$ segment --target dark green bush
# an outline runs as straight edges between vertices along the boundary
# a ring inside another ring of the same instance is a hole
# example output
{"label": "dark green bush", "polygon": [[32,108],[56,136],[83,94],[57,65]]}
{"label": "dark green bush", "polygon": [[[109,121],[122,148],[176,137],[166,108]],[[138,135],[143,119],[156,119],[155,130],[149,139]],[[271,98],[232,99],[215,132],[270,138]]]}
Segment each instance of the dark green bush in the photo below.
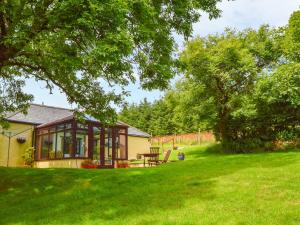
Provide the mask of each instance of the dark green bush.
{"label": "dark green bush", "polygon": [[290,129],[278,132],[276,136],[277,138],[277,140],[288,141],[292,141],[296,139],[298,137],[299,133],[299,128],[292,128]]}
{"label": "dark green bush", "polygon": [[251,139],[245,139],[230,141],[223,141],[222,144],[222,148],[223,152],[230,153],[248,153],[258,151],[270,151],[274,150],[274,144],[271,142],[269,142],[263,141],[257,138],[253,138]]}

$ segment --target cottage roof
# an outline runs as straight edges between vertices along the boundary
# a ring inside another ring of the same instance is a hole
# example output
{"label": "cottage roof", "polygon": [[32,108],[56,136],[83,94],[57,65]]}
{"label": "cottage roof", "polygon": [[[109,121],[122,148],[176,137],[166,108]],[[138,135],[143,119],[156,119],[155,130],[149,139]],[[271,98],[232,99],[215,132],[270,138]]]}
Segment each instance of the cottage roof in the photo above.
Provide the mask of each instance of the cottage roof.
{"label": "cottage roof", "polygon": [[[72,110],[70,109],[58,107],[44,105],[36,104],[30,104],[27,114],[24,114],[20,112],[13,113],[9,113],[7,116],[7,120],[11,122],[15,122],[31,124],[39,126],[43,126],[45,124],[50,124],[56,121],[64,120],[67,118],[72,118],[74,114]],[[120,125],[124,125],[128,126],[128,135],[131,136],[146,137],[150,137],[150,135],[140,130],[125,123],[119,121],[118,124]],[[94,117],[87,116],[87,120],[96,121],[97,121]]]}

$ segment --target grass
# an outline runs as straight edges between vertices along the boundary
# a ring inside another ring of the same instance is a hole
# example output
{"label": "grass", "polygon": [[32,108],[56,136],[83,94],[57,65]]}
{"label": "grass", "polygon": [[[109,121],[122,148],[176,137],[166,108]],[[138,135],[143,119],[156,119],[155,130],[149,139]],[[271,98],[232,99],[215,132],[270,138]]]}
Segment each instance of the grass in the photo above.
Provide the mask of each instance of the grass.
{"label": "grass", "polygon": [[300,155],[297,151],[257,154],[224,155],[208,152],[209,146],[185,147],[186,161],[170,163],[159,167],[109,170],[57,169],[38,169],[0,168],[0,224],[99,224],[103,225],[130,224],[182,224],[186,225],[199,224],[249,224],[253,225],[300,224]]}

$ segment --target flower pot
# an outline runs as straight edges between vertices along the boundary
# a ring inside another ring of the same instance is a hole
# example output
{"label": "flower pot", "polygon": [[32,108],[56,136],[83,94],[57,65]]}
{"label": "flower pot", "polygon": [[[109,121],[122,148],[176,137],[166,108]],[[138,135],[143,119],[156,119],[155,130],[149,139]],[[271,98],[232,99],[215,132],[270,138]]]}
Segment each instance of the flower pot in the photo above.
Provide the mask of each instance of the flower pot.
{"label": "flower pot", "polygon": [[82,165],[82,168],[88,169],[92,169],[96,168],[96,165]]}
{"label": "flower pot", "polygon": [[185,155],[184,154],[180,154],[179,156],[178,154],[178,160],[182,160],[181,161],[185,159]]}
{"label": "flower pot", "polygon": [[119,161],[121,162],[117,162],[117,168],[129,168],[129,165],[127,161]]}
{"label": "flower pot", "polygon": [[21,144],[25,143],[26,142],[26,138],[24,137],[17,137],[17,142]]}
{"label": "flower pot", "polygon": [[90,160],[86,160],[81,163],[81,168],[90,169],[92,169],[97,168],[97,165],[93,164],[94,163]]}

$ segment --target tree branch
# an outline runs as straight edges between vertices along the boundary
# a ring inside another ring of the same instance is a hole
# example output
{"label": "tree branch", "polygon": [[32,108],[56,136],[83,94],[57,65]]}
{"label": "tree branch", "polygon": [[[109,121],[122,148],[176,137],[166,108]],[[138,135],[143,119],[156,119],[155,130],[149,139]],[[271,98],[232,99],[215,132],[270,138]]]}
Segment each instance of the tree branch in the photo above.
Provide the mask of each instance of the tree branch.
{"label": "tree branch", "polygon": [[3,12],[0,12],[0,30],[1,28],[0,36],[0,40],[4,39],[3,38],[7,33],[7,29],[5,20]]}

